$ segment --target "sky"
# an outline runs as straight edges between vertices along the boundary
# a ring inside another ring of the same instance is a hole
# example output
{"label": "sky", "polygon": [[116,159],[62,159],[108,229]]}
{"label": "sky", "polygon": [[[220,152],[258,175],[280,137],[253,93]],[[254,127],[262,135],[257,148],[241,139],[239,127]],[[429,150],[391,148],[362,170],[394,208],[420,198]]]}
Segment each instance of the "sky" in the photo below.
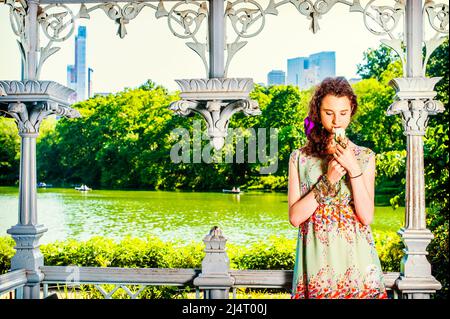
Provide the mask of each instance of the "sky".
{"label": "sky", "polygon": [[[87,26],[87,63],[94,71],[92,75],[94,93],[101,92],[113,93],[122,90],[126,87],[136,87],[150,79],[172,91],[180,89],[174,79],[206,78],[205,69],[201,60],[185,43],[189,41],[175,37],[169,29],[166,18],[156,19],[152,8],[144,8],[138,16],[126,25],[128,34],[122,40],[116,33],[119,26],[101,10],[93,11],[90,20],[81,19],[79,24]],[[268,15],[262,32],[255,37],[247,39],[248,44],[235,55],[228,70],[228,77],[251,77],[255,83],[267,83],[267,73],[275,69],[287,71],[287,59],[311,54],[322,51],[336,51],[336,75],[351,78],[357,77],[357,64],[363,62],[363,52],[370,48],[377,48],[384,37],[371,34],[364,25],[362,13],[349,12],[349,6],[338,3],[326,14],[318,20],[320,29],[315,35],[309,30],[310,20],[299,13],[293,5],[287,4],[280,7],[278,16]],[[20,80],[20,57],[15,35],[12,31],[9,20],[9,6],[0,5],[0,28],[1,32],[0,53],[0,80]],[[66,65],[74,63],[74,33],[68,40],[57,44],[62,49],[47,60],[41,72],[40,80],[54,80],[66,86]],[[46,45],[47,39],[41,36],[41,46]],[[228,33],[230,40],[236,38],[230,29]],[[78,12],[78,6],[70,6],[74,12]],[[172,7],[170,2],[167,7]]]}

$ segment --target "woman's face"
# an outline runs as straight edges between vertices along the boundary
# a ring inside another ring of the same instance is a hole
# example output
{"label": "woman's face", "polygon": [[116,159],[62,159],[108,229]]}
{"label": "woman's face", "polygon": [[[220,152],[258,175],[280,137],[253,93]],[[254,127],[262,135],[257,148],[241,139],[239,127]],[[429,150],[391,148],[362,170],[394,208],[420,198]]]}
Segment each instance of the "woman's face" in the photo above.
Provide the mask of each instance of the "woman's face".
{"label": "woman's face", "polygon": [[341,128],[346,129],[350,122],[351,116],[351,101],[347,96],[337,97],[328,93],[322,100],[320,108],[320,116],[323,127],[331,134],[334,134],[334,128]]}

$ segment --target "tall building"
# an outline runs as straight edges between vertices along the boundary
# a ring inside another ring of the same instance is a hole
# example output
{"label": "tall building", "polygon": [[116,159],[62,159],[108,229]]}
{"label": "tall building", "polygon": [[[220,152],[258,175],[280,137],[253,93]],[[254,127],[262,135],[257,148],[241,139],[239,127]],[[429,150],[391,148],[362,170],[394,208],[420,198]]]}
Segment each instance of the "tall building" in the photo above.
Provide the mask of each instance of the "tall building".
{"label": "tall building", "polygon": [[88,70],[86,62],[86,37],[87,35],[85,26],[79,26],[77,35],[75,37],[75,65],[67,65],[67,86],[76,91],[76,101],[80,101],[84,100],[89,97],[87,94],[88,87],[92,84],[87,82],[91,80],[90,76],[88,77]]}
{"label": "tall building", "polygon": [[285,72],[281,70],[273,70],[269,72],[267,76],[267,82],[268,86],[273,85],[285,85]]}
{"label": "tall building", "polygon": [[307,89],[321,82],[324,78],[336,76],[335,57],[335,51],[326,51],[312,54],[308,57],[300,57],[289,59],[287,61],[287,84],[298,86],[301,89]]}
{"label": "tall building", "polygon": [[288,59],[287,62],[287,84],[291,84],[299,87],[304,86],[301,76],[305,71],[305,70],[309,68],[309,61],[304,57],[298,57],[296,58]]}

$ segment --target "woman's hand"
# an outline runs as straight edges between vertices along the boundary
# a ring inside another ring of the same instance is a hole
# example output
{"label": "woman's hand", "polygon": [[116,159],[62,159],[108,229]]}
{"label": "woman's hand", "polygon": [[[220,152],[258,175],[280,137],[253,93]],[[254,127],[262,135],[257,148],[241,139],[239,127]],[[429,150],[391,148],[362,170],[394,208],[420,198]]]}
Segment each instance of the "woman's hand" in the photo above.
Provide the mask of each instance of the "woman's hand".
{"label": "woman's hand", "polygon": [[346,144],[349,145],[345,148],[343,148],[340,144],[336,143],[336,148],[334,153],[333,154],[335,160],[349,173],[350,177],[356,176],[362,173],[356,157],[353,151],[350,147],[349,143]]}
{"label": "woman's hand", "polygon": [[333,184],[336,184],[346,173],[346,171],[344,167],[337,162],[337,160],[333,159],[328,163],[327,179]]}

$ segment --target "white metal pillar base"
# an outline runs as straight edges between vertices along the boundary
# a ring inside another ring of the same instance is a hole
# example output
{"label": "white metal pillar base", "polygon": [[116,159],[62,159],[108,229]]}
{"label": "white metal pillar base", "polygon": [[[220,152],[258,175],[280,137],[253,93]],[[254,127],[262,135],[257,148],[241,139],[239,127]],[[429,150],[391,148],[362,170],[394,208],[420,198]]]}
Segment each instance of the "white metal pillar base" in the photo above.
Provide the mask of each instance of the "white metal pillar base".
{"label": "white metal pillar base", "polygon": [[16,252],[11,261],[11,270],[26,269],[27,277],[27,283],[23,288],[23,299],[40,299],[40,283],[44,277],[43,273],[40,271],[40,267],[44,265],[44,259],[39,247],[40,247],[39,240],[48,229],[42,225],[16,225],[7,230],[7,233],[10,234],[16,243]]}

